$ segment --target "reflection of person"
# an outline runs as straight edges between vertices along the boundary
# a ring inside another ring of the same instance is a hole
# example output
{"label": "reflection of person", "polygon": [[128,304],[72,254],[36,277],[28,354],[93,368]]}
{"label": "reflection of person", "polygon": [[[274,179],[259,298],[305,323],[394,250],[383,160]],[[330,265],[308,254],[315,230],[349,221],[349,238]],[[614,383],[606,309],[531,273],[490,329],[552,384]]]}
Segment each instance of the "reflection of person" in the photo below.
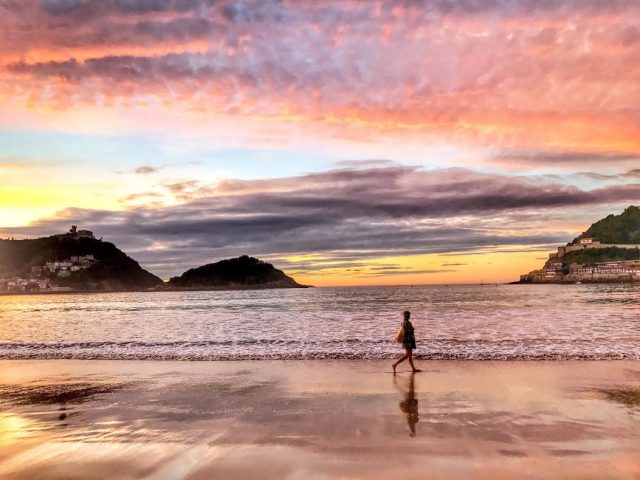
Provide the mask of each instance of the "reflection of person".
{"label": "reflection of person", "polygon": [[[415,396],[415,375],[412,373],[408,380],[407,384],[401,388],[404,395],[404,400],[399,403],[399,408],[405,415],[410,431],[410,436],[413,437],[416,435],[416,425],[419,420],[418,405],[418,401]],[[394,382],[396,386],[398,386],[397,377],[394,376]]]}
{"label": "reflection of person", "polygon": [[414,329],[412,324],[409,319],[411,315],[409,311],[404,311],[404,319],[402,325],[404,331],[403,346],[405,353],[399,360],[392,365],[394,374],[395,374],[397,365],[398,365],[405,360],[408,359],[413,373],[422,371],[416,368],[413,362],[413,351],[416,347]]}

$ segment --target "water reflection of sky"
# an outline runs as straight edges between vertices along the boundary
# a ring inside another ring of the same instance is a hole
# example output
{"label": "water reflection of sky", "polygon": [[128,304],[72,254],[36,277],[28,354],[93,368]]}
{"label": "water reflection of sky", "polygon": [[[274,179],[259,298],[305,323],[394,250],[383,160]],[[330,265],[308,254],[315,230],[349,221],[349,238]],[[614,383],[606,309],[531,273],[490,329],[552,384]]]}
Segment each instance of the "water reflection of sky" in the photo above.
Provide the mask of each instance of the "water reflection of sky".
{"label": "water reflection of sky", "polygon": [[402,372],[394,379],[378,362],[224,362],[220,363],[126,362],[54,362],[5,362],[3,368],[14,365],[12,379],[4,379],[0,393],[0,475],[4,478],[29,478],[37,473],[62,471],[70,467],[82,478],[111,478],[115,471],[127,472],[122,478],[195,478],[227,474],[243,475],[247,478],[281,478],[299,474],[383,478],[399,474],[418,474],[424,467],[446,476],[477,475],[503,479],[518,472],[568,473],[572,475],[617,472],[623,476],[640,473],[633,459],[640,451],[639,404],[640,370],[634,362],[490,363],[428,362],[425,372],[414,377]]}

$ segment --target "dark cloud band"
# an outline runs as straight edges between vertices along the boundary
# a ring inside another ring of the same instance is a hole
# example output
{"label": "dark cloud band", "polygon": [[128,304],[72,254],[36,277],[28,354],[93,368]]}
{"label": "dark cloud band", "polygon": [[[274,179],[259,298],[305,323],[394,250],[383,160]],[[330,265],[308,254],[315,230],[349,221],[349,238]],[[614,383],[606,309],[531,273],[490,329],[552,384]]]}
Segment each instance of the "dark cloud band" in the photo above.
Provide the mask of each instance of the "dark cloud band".
{"label": "dark cloud band", "polygon": [[[171,275],[208,260],[246,253],[274,258],[295,254],[321,254],[333,259],[352,262],[386,255],[459,252],[510,245],[545,245],[567,241],[564,233],[530,234],[531,224],[540,217],[561,209],[623,203],[640,199],[640,184],[620,185],[586,191],[530,178],[483,174],[461,169],[427,171],[412,167],[394,166],[385,168],[345,169],[274,180],[228,181],[194,190],[207,195],[188,199],[183,204],[158,208],[139,208],[118,212],[70,209],[60,213],[56,219],[43,220],[29,227],[13,230],[14,234],[49,234],[64,230],[70,222],[87,226],[126,249],[159,274]],[[175,194],[185,193],[171,184]],[[528,233],[514,234],[520,227]],[[188,181],[193,188],[198,182]]]}

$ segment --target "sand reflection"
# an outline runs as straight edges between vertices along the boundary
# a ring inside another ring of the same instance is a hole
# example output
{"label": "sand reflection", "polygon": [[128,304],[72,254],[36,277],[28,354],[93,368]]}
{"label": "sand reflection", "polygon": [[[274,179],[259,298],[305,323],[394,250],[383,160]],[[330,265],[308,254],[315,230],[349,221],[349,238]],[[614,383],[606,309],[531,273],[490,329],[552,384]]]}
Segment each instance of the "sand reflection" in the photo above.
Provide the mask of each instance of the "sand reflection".
{"label": "sand reflection", "polygon": [[69,478],[71,471],[76,479],[217,479],[368,478],[492,478],[569,478],[573,479],[640,478],[640,418],[638,414],[639,362],[503,362],[433,362],[428,374],[390,376],[378,362],[207,362],[197,363],[145,362],[0,362],[0,372],[11,372],[11,378],[0,380],[0,478],[13,480]]}
{"label": "sand reflection", "polygon": [[412,437],[416,436],[416,425],[419,421],[418,402],[415,392],[415,373],[413,373],[407,378],[401,378],[397,375],[393,376],[394,385],[403,393],[403,399],[399,404],[400,411],[405,415],[411,438]]}

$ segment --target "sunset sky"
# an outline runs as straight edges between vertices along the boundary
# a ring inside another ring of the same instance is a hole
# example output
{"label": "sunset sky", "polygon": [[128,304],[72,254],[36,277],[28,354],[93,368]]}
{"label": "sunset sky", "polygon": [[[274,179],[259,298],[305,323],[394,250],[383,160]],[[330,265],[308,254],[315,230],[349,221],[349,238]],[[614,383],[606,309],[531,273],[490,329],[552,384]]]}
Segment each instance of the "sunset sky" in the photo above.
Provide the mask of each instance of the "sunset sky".
{"label": "sunset sky", "polygon": [[63,232],[73,223],[117,245],[149,270],[165,279],[198,265],[246,253],[272,262],[304,284],[328,285],[455,283],[509,281],[538,266],[557,245],[568,242],[597,219],[640,202],[640,2],[617,0],[432,0],[363,1],[87,0],[0,0],[0,236],[27,238]]}

